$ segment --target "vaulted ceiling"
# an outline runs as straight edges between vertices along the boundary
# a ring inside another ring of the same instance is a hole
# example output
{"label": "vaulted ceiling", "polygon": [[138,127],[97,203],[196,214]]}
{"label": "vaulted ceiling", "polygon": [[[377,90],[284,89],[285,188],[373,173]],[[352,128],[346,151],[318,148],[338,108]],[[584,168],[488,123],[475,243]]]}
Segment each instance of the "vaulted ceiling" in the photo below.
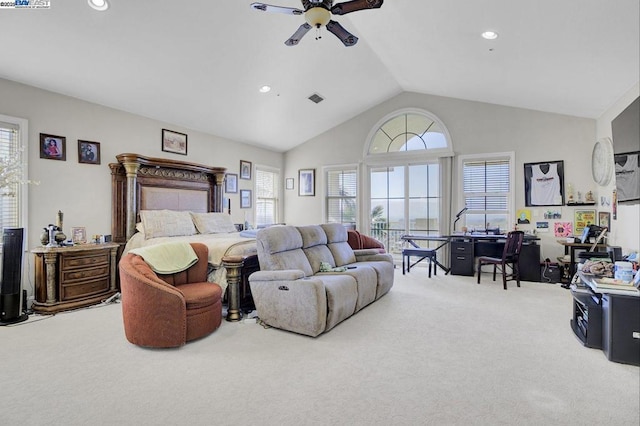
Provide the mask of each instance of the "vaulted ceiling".
{"label": "vaulted ceiling", "polygon": [[[0,10],[0,77],[12,80],[185,127],[284,152],[404,91],[438,95],[592,118],[596,118],[639,81],[640,69],[639,0],[540,0],[532,1],[492,0],[386,0],[381,8],[332,17],[360,39],[354,47],[347,47],[323,28],[319,41],[313,29],[294,48],[283,44],[305,20],[302,16],[263,13],[250,8],[251,0],[192,0],[187,2],[160,0],[112,0],[106,13],[90,9],[86,0],[51,0],[50,10]],[[483,40],[479,34],[489,29],[500,33],[496,41]],[[273,0],[273,4],[302,8],[299,0]],[[317,93],[326,99],[317,105],[306,98]],[[264,95],[258,89],[267,84],[273,89]]]}

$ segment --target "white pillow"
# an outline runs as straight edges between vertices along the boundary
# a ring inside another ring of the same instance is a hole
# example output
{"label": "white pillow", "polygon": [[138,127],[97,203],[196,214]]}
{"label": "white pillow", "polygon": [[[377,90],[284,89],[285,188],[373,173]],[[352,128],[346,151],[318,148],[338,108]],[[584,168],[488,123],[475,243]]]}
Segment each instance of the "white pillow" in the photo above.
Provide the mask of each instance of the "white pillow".
{"label": "white pillow", "polygon": [[225,213],[192,213],[191,214],[194,223],[199,233],[203,234],[226,233],[237,232],[235,225],[233,223],[230,215]]}
{"label": "white pillow", "polygon": [[145,239],[160,237],[183,236],[193,235],[197,233],[190,215],[189,211],[153,210],[142,210],[140,213],[142,222],[144,229]]}

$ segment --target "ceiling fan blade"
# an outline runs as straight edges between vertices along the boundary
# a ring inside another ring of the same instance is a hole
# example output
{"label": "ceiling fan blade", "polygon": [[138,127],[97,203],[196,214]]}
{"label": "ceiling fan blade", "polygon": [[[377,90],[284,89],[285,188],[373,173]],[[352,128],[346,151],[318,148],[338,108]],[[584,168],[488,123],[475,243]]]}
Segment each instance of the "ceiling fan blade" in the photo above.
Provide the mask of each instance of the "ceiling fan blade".
{"label": "ceiling fan blade", "polygon": [[334,5],[331,9],[332,14],[338,15],[342,15],[356,11],[367,9],[379,8],[383,5],[383,0],[352,0]]}
{"label": "ceiling fan blade", "polygon": [[312,27],[307,23],[303,23],[298,29],[285,43],[285,45],[290,46],[294,46],[298,44],[301,39]]}
{"label": "ceiling fan blade", "polygon": [[347,47],[355,45],[359,38],[355,36],[342,27],[338,22],[331,20],[326,25],[327,30],[337,36],[343,43]]}
{"label": "ceiling fan blade", "polygon": [[256,10],[273,13],[279,13],[293,15],[301,15],[305,12],[299,9],[287,7],[275,6],[262,3],[251,3],[251,8]]}

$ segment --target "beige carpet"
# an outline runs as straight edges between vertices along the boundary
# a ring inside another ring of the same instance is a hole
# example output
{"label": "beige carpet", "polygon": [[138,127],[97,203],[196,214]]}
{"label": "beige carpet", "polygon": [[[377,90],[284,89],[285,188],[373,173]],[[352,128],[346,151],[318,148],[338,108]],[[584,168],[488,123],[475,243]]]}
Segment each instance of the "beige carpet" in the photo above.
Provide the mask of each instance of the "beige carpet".
{"label": "beige carpet", "polygon": [[570,292],[557,285],[524,282],[521,289],[512,284],[506,292],[486,274],[480,286],[472,278],[444,276],[428,279],[424,269],[416,268],[406,277],[396,270],[396,283],[389,294],[324,335],[314,339],[274,329],[265,329],[257,324],[224,322],[214,334],[175,350],[149,350],[130,345],[124,337],[119,303],[50,317],[34,316],[20,326],[0,327],[0,425],[216,425],[239,424],[274,425],[463,425],[472,424],[501,425],[638,425],[640,421],[640,368],[607,361],[603,351],[582,347],[568,326],[572,310]]}

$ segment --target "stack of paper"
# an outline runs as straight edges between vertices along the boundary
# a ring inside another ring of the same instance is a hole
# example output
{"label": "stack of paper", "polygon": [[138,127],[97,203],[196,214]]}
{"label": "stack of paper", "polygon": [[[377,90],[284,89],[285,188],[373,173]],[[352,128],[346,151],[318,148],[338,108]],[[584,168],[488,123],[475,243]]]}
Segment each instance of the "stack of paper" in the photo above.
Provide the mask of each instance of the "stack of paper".
{"label": "stack of paper", "polygon": [[592,280],[598,289],[605,290],[618,290],[634,292],[638,292],[638,291],[631,281],[629,282],[617,279],[609,278],[600,278]]}

